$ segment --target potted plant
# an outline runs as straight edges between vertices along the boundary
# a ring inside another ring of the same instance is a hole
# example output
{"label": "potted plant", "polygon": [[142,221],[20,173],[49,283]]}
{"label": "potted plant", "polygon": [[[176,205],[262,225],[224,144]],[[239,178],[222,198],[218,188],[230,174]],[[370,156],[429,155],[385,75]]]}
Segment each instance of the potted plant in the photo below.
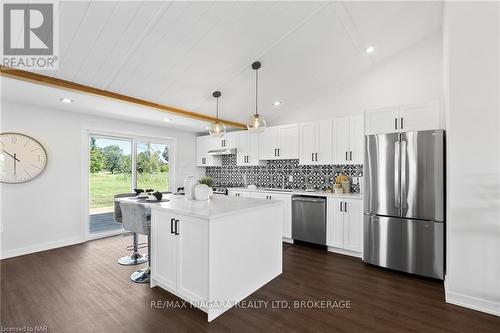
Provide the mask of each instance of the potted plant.
{"label": "potted plant", "polygon": [[195,196],[196,200],[208,200],[213,193],[213,191],[211,187],[213,185],[213,181],[212,177],[207,176],[203,176],[205,177],[200,178],[198,182],[200,183],[195,186]]}

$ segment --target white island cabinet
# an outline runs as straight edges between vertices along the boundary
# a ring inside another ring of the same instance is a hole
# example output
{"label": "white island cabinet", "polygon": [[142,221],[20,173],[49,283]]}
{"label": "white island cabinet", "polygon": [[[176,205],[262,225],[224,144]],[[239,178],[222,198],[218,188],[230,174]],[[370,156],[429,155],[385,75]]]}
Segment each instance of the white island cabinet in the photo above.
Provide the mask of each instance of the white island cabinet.
{"label": "white island cabinet", "polygon": [[191,201],[181,198],[170,196],[170,202],[151,204],[151,287],[158,286],[189,302],[207,313],[209,322],[263,286],[282,272],[282,242],[283,203],[275,200],[258,200],[219,196],[207,201]]}

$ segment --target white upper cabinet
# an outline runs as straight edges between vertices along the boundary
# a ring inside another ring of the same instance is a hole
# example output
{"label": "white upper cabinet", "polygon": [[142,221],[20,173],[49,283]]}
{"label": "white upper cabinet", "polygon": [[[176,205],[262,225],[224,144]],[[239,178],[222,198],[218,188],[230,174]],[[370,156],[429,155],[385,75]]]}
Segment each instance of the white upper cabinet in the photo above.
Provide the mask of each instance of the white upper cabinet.
{"label": "white upper cabinet", "polygon": [[276,127],[268,127],[263,132],[259,134],[259,158],[262,160],[270,160],[277,159],[277,147],[279,144],[279,129]]}
{"label": "white upper cabinet", "polygon": [[349,161],[349,120],[348,116],[343,118],[338,118],[333,120],[333,154],[333,164],[347,164]]}
{"label": "white upper cabinet", "polygon": [[398,130],[399,107],[387,107],[389,108],[384,108],[369,110],[365,111],[365,134],[369,135],[372,134],[377,134],[397,132]]}
{"label": "white upper cabinet", "polygon": [[399,129],[406,132],[411,131],[427,130],[440,129],[440,116],[439,106],[438,102],[429,102],[431,103],[412,105],[402,106],[400,110]]}
{"label": "white upper cabinet", "polygon": [[300,152],[299,163],[303,165],[326,164],[332,164],[333,146],[332,147],[333,142],[332,121],[330,120],[323,121],[313,122],[300,124]]}
{"label": "white upper cabinet", "polygon": [[223,137],[219,138],[211,138],[213,141],[213,148],[211,149],[222,149],[226,148],[229,149],[236,148],[237,144],[237,133],[239,132],[230,132],[225,134]]}
{"label": "white upper cabinet", "polygon": [[201,136],[196,138],[196,166],[220,166],[222,165],[220,156],[211,155],[207,153],[210,150],[219,148],[215,145],[219,143],[213,138],[209,136]]}
{"label": "white upper cabinet", "polygon": [[299,131],[298,124],[293,124],[291,125],[286,125],[274,127],[269,127],[263,132],[259,134],[259,159],[264,160],[291,159],[299,159]]}
{"label": "white upper cabinet", "polygon": [[333,120],[333,164],[363,164],[363,144],[364,140],[363,117],[361,116],[350,117],[338,118]]}
{"label": "white upper cabinet", "polygon": [[355,117],[350,117],[349,122],[349,146],[350,150],[349,157],[351,164],[363,164],[364,158],[364,121],[363,116],[357,116]]}
{"label": "white upper cabinet", "polygon": [[237,139],[236,147],[237,149],[237,166],[255,166],[260,164],[259,157],[259,135],[248,131],[241,131],[239,132],[235,132]]}
{"label": "white upper cabinet", "polygon": [[441,123],[441,113],[438,101],[433,102],[375,109],[365,111],[365,130],[366,135],[399,132],[439,129],[443,127]]}

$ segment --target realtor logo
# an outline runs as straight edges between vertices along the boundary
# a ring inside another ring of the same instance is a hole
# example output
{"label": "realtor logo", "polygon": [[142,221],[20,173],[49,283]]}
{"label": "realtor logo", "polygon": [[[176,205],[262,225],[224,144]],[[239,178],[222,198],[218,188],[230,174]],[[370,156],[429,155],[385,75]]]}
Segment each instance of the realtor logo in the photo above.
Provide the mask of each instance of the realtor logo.
{"label": "realtor logo", "polygon": [[57,69],[56,38],[58,31],[58,27],[55,20],[55,8],[54,3],[4,3],[2,8],[3,12],[3,50],[2,65],[14,68],[39,69]]}

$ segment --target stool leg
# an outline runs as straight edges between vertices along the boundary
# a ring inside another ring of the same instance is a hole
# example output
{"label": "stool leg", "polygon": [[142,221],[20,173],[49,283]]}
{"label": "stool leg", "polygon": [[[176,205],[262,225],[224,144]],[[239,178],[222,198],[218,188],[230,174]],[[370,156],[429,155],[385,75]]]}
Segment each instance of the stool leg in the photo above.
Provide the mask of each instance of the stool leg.
{"label": "stool leg", "polygon": [[133,253],[129,256],[125,256],[119,259],[118,258],[118,263],[125,266],[142,264],[148,261],[148,259],[138,252],[138,234],[134,232],[133,235],[133,243],[134,249]]}
{"label": "stool leg", "polygon": [[[144,268],[138,270],[133,273],[132,273],[130,277],[133,282],[138,283],[149,283],[150,281],[150,266],[148,261],[148,265]],[[150,242],[150,235],[148,235],[148,258],[150,258],[151,245]]]}

